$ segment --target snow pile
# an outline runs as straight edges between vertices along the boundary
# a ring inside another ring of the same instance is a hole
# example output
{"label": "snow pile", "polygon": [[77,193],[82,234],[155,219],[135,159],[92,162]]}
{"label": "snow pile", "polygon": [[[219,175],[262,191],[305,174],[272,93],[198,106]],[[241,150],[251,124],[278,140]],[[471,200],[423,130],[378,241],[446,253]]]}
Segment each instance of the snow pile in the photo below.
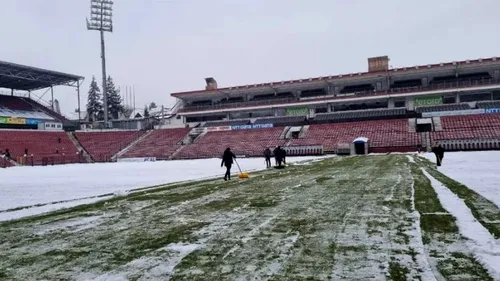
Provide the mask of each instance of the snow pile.
{"label": "snow pile", "polygon": [[[438,167],[439,171],[449,177],[465,185],[479,194],[495,203],[500,208],[500,166],[499,162],[500,156],[500,151],[482,151],[480,152],[455,152],[445,153],[442,166]],[[422,155],[433,162],[436,160],[434,154],[430,153],[427,153]]]}

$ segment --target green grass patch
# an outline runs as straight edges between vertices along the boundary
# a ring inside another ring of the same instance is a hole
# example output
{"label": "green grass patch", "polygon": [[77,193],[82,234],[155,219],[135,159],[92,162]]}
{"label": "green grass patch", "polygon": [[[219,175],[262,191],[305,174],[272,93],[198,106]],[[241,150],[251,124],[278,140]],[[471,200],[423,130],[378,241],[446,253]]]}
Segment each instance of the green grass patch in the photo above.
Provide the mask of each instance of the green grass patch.
{"label": "green grass patch", "polygon": [[120,264],[124,264],[156,250],[164,247],[171,243],[186,242],[191,242],[193,232],[201,228],[207,223],[197,222],[195,223],[185,224],[165,229],[164,231],[153,232],[145,231],[139,231],[129,234],[126,240],[126,247],[119,251],[113,252],[114,261]]}
{"label": "green grass patch", "polygon": [[276,199],[270,198],[265,198],[261,197],[259,198],[251,199],[249,203],[249,207],[260,208],[264,208],[273,207],[277,205],[278,203]]}
{"label": "green grass patch", "polygon": [[320,184],[320,185],[325,183],[327,181],[333,178],[325,176],[321,176],[317,178],[316,179],[316,183]]}
{"label": "green grass patch", "polygon": [[408,280],[407,276],[410,272],[410,270],[404,266],[393,260],[389,262],[389,274],[390,274],[388,278],[389,280],[398,281],[404,281]]}
{"label": "green grass patch", "polygon": [[494,281],[494,278],[490,277],[486,269],[479,264],[472,256],[462,253],[458,252],[453,252],[449,258],[445,258],[441,260],[437,263],[437,267],[439,271],[446,279],[451,280],[457,280],[457,274],[460,274],[460,280]]}
{"label": "green grass patch", "polygon": [[209,211],[229,211],[234,209],[235,208],[240,207],[244,205],[246,201],[244,198],[238,197],[232,197],[234,198],[229,198],[225,199],[212,201],[204,205],[203,208],[208,210]]}

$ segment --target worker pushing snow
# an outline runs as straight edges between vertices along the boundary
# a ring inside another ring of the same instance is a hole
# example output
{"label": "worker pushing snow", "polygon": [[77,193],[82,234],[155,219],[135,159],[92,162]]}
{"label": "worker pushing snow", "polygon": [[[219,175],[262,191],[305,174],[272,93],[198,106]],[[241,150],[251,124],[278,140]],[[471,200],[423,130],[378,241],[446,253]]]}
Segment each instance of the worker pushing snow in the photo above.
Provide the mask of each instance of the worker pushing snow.
{"label": "worker pushing snow", "polygon": [[224,178],[225,181],[230,180],[231,180],[231,174],[230,176],[231,169],[233,162],[233,158],[234,160],[236,158],[235,154],[231,151],[229,147],[224,151],[222,158],[221,167],[225,166],[226,168],[226,172]]}

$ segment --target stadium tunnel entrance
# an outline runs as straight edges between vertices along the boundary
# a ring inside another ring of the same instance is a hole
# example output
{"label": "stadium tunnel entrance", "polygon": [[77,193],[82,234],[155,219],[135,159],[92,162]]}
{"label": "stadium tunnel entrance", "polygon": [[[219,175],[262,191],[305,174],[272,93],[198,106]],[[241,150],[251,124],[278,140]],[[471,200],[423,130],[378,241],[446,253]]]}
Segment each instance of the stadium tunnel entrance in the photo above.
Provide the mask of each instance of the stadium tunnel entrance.
{"label": "stadium tunnel entrance", "polygon": [[353,141],[351,145],[351,155],[363,155],[368,154],[368,138],[363,137],[359,137],[354,140]]}

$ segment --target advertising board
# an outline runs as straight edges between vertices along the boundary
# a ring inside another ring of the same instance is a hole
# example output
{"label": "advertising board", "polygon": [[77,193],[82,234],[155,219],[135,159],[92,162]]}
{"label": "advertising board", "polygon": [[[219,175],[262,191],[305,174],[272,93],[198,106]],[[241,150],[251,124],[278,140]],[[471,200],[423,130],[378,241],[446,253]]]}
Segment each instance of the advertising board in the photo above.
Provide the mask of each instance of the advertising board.
{"label": "advertising board", "polygon": [[227,131],[231,130],[231,126],[217,126],[213,127],[207,127],[207,131],[209,132],[218,131]]}
{"label": "advertising board", "polygon": [[309,109],[306,107],[294,107],[290,108],[286,108],[285,112],[287,116],[305,116],[309,114]]}
{"label": "advertising board", "polygon": [[22,118],[10,117],[11,118],[7,118],[7,124],[15,124],[22,125],[26,124],[26,119]]}
{"label": "advertising board", "polygon": [[421,96],[423,97],[418,97],[414,98],[414,106],[422,106],[437,105],[441,105],[443,102],[442,96]]}
{"label": "advertising board", "polygon": [[265,123],[267,124],[262,124],[244,125],[237,125],[231,126],[231,129],[233,130],[237,130],[254,129],[271,128],[273,128],[273,124],[271,123]]}
{"label": "advertising board", "polygon": [[485,108],[485,113],[492,114],[496,113],[500,113],[500,108],[487,108],[486,110]]}
{"label": "advertising board", "polygon": [[117,162],[154,162],[156,161],[156,157],[136,157],[134,158],[121,158],[117,159]]}
{"label": "advertising board", "polygon": [[463,115],[481,114],[485,113],[485,110],[483,109],[473,109],[469,110],[464,110],[448,111],[428,112],[426,112],[422,113],[422,117],[439,117],[444,116]]}
{"label": "advertising board", "polygon": [[33,119],[26,119],[26,124],[29,125],[36,125],[41,122],[41,120]]}

